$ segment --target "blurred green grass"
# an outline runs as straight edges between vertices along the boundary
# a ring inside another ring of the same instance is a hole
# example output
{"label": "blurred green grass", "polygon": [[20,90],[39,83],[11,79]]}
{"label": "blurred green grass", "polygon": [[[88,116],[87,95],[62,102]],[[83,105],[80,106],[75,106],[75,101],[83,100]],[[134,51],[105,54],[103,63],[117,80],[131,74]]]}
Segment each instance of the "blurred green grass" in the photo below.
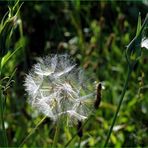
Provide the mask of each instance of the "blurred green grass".
{"label": "blurred green grass", "polygon": [[[46,55],[52,53],[69,53],[75,58],[78,64],[88,72],[88,77],[97,81],[101,81],[105,88],[102,92],[103,97],[102,100],[101,105],[94,117],[90,119],[84,129],[84,134],[81,145],[87,147],[95,146],[96,147],[101,147],[103,145],[119,100],[119,98],[124,82],[127,70],[127,65],[124,53],[127,45],[135,35],[137,24],[138,14],[140,11],[143,20],[148,10],[148,5],[141,1],[134,2],[130,1],[120,2],[122,1],[111,1],[107,2],[99,1],[90,1],[76,1],[43,1],[45,2],[37,1],[26,1],[25,0],[16,18],[21,22],[14,29],[9,46],[4,47],[11,53],[20,46],[22,47],[9,61],[2,71],[2,77],[11,75],[15,68],[17,68],[16,72],[13,78],[15,82],[12,87],[7,90],[6,98],[7,98],[5,114],[5,121],[8,138],[9,146],[19,146],[28,133],[37,123],[42,117],[37,117],[30,107],[26,102],[27,98],[23,85],[24,81],[25,73],[27,73],[35,62],[36,57]],[[148,146],[148,127],[147,129],[148,121],[148,97],[147,86],[148,82],[147,75],[148,71],[147,64],[148,63],[147,52],[143,50],[141,58],[132,75],[128,89],[113,133],[111,139],[109,146],[118,147],[124,146],[127,147],[141,147]],[[52,143],[55,128],[49,118],[47,119],[28,140],[23,147],[34,147],[41,146],[46,147],[51,145]],[[59,139],[59,147],[63,147],[76,131],[76,127],[67,128],[63,125]],[[0,19],[2,20],[3,16],[8,10],[8,5],[13,6],[14,2],[10,2],[0,1]],[[72,141],[71,146],[78,146],[78,136]]]}

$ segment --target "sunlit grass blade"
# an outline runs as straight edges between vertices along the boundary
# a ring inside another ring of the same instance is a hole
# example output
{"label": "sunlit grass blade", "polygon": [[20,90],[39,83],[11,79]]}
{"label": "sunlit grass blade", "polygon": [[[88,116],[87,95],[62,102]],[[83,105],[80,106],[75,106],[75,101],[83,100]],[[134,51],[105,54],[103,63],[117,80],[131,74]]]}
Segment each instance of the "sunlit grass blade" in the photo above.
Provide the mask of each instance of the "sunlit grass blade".
{"label": "sunlit grass blade", "polygon": [[141,14],[140,12],[138,18],[137,29],[136,36],[138,36],[139,32],[140,34],[141,26]]}
{"label": "sunlit grass blade", "polygon": [[2,59],[1,64],[1,68],[5,67],[4,66],[10,59],[16,52],[22,48],[23,47],[19,47],[11,53],[9,51]]}

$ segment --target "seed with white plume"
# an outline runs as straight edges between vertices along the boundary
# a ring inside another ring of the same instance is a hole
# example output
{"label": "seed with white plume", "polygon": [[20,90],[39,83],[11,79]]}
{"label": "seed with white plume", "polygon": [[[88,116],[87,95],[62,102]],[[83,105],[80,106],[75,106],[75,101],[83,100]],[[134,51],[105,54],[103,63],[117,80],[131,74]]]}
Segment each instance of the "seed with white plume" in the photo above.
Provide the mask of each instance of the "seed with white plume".
{"label": "seed with white plume", "polygon": [[90,103],[93,103],[94,93],[90,93],[90,89],[88,88],[86,79],[84,75],[84,73],[82,69],[76,67],[76,63],[66,54],[58,55],[54,55],[53,53],[53,55],[45,57],[46,58],[39,58],[38,63],[34,65],[30,73],[26,76],[25,83],[25,88],[28,93],[29,97],[28,102],[35,108],[40,112],[41,112],[52,119],[55,120],[59,119],[60,117],[67,116],[67,119],[73,119],[69,121],[78,121],[76,120],[82,121],[88,117],[88,116],[91,112],[93,105]]}

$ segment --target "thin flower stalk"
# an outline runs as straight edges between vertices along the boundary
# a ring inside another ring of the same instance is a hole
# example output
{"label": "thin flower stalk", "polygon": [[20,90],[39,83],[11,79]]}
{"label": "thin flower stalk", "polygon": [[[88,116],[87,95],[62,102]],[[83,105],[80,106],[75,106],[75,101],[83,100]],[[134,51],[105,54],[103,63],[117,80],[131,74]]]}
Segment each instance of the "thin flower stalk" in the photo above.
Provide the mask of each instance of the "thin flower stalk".
{"label": "thin flower stalk", "polygon": [[146,48],[148,47],[147,42],[148,44],[147,39],[143,38],[144,32],[147,27],[148,23],[148,14],[147,14],[145,19],[142,25],[141,24],[141,18],[139,13],[139,15],[137,28],[137,32],[136,35],[132,41],[131,41],[127,47],[126,54],[125,53],[128,66],[128,71],[124,86],[120,97],[118,106],[115,114],[110,128],[105,142],[104,147],[107,147],[111,134],[113,130],[113,128],[117,119],[118,114],[120,110],[124,97],[125,94],[127,89],[131,74],[137,62],[141,55],[141,48]]}

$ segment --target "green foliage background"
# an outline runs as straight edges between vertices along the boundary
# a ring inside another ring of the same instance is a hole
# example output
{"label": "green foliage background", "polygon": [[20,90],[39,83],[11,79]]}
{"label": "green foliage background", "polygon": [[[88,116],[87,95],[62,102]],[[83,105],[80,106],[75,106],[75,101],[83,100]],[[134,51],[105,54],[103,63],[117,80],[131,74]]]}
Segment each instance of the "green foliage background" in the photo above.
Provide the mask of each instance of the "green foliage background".
{"label": "green foliage background", "polygon": [[[35,114],[27,103],[27,96],[23,86],[25,75],[36,61],[36,57],[44,56],[53,53],[69,53],[72,57],[76,59],[77,63],[88,72],[88,77],[102,83],[105,88],[102,92],[102,100],[101,105],[96,113],[86,125],[83,130],[84,134],[81,141],[81,146],[89,147],[93,146],[100,147],[104,144],[107,133],[116,110],[119,99],[123,86],[127,71],[127,65],[125,57],[125,48],[135,35],[136,31],[138,15],[141,11],[142,20],[145,18],[148,8],[146,1],[87,1],[74,0],[66,1],[60,1],[25,1],[21,7],[12,23],[10,24],[11,28],[2,34],[0,48],[4,51],[2,56],[9,55],[14,51],[20,47],[3,68],[1,78],[9,76],[17,69],[12,79],[15,81],[5,93],[6,101],[6,107],[4,116],[9,146],[19,146],[23,140],[33,127],[39,122],[42,117]],[[148,146],[148,98],[148,78],[147,76],[148,70],[147,66],[148,62],[148,52],[144,49],[139,62],[136,66],[129,83],[128,90],[124,99],[113,133],[112,133],[109,146],[117,147],[126,146],[139,147]],[[32,136],[25,142],[24,147],[48,147],[52,144],[55,128],[51,120],[47,118],[38,128]],[[76,127],[67,127],[63,125],[60,130],[58,147],[63,147],[77,131]],[[14,6],[14,1],[7,2],[5,1],[0,1],[0,21],[8,10],[8,6],[10,8]],[[77,135],[69,146],[78,146],[79,137]],[[18,4],[12,12],[12,17],[19,8]],[[5,80],[2,85],[5,85]],[[10,37],[11,30],[12,34]]]}

